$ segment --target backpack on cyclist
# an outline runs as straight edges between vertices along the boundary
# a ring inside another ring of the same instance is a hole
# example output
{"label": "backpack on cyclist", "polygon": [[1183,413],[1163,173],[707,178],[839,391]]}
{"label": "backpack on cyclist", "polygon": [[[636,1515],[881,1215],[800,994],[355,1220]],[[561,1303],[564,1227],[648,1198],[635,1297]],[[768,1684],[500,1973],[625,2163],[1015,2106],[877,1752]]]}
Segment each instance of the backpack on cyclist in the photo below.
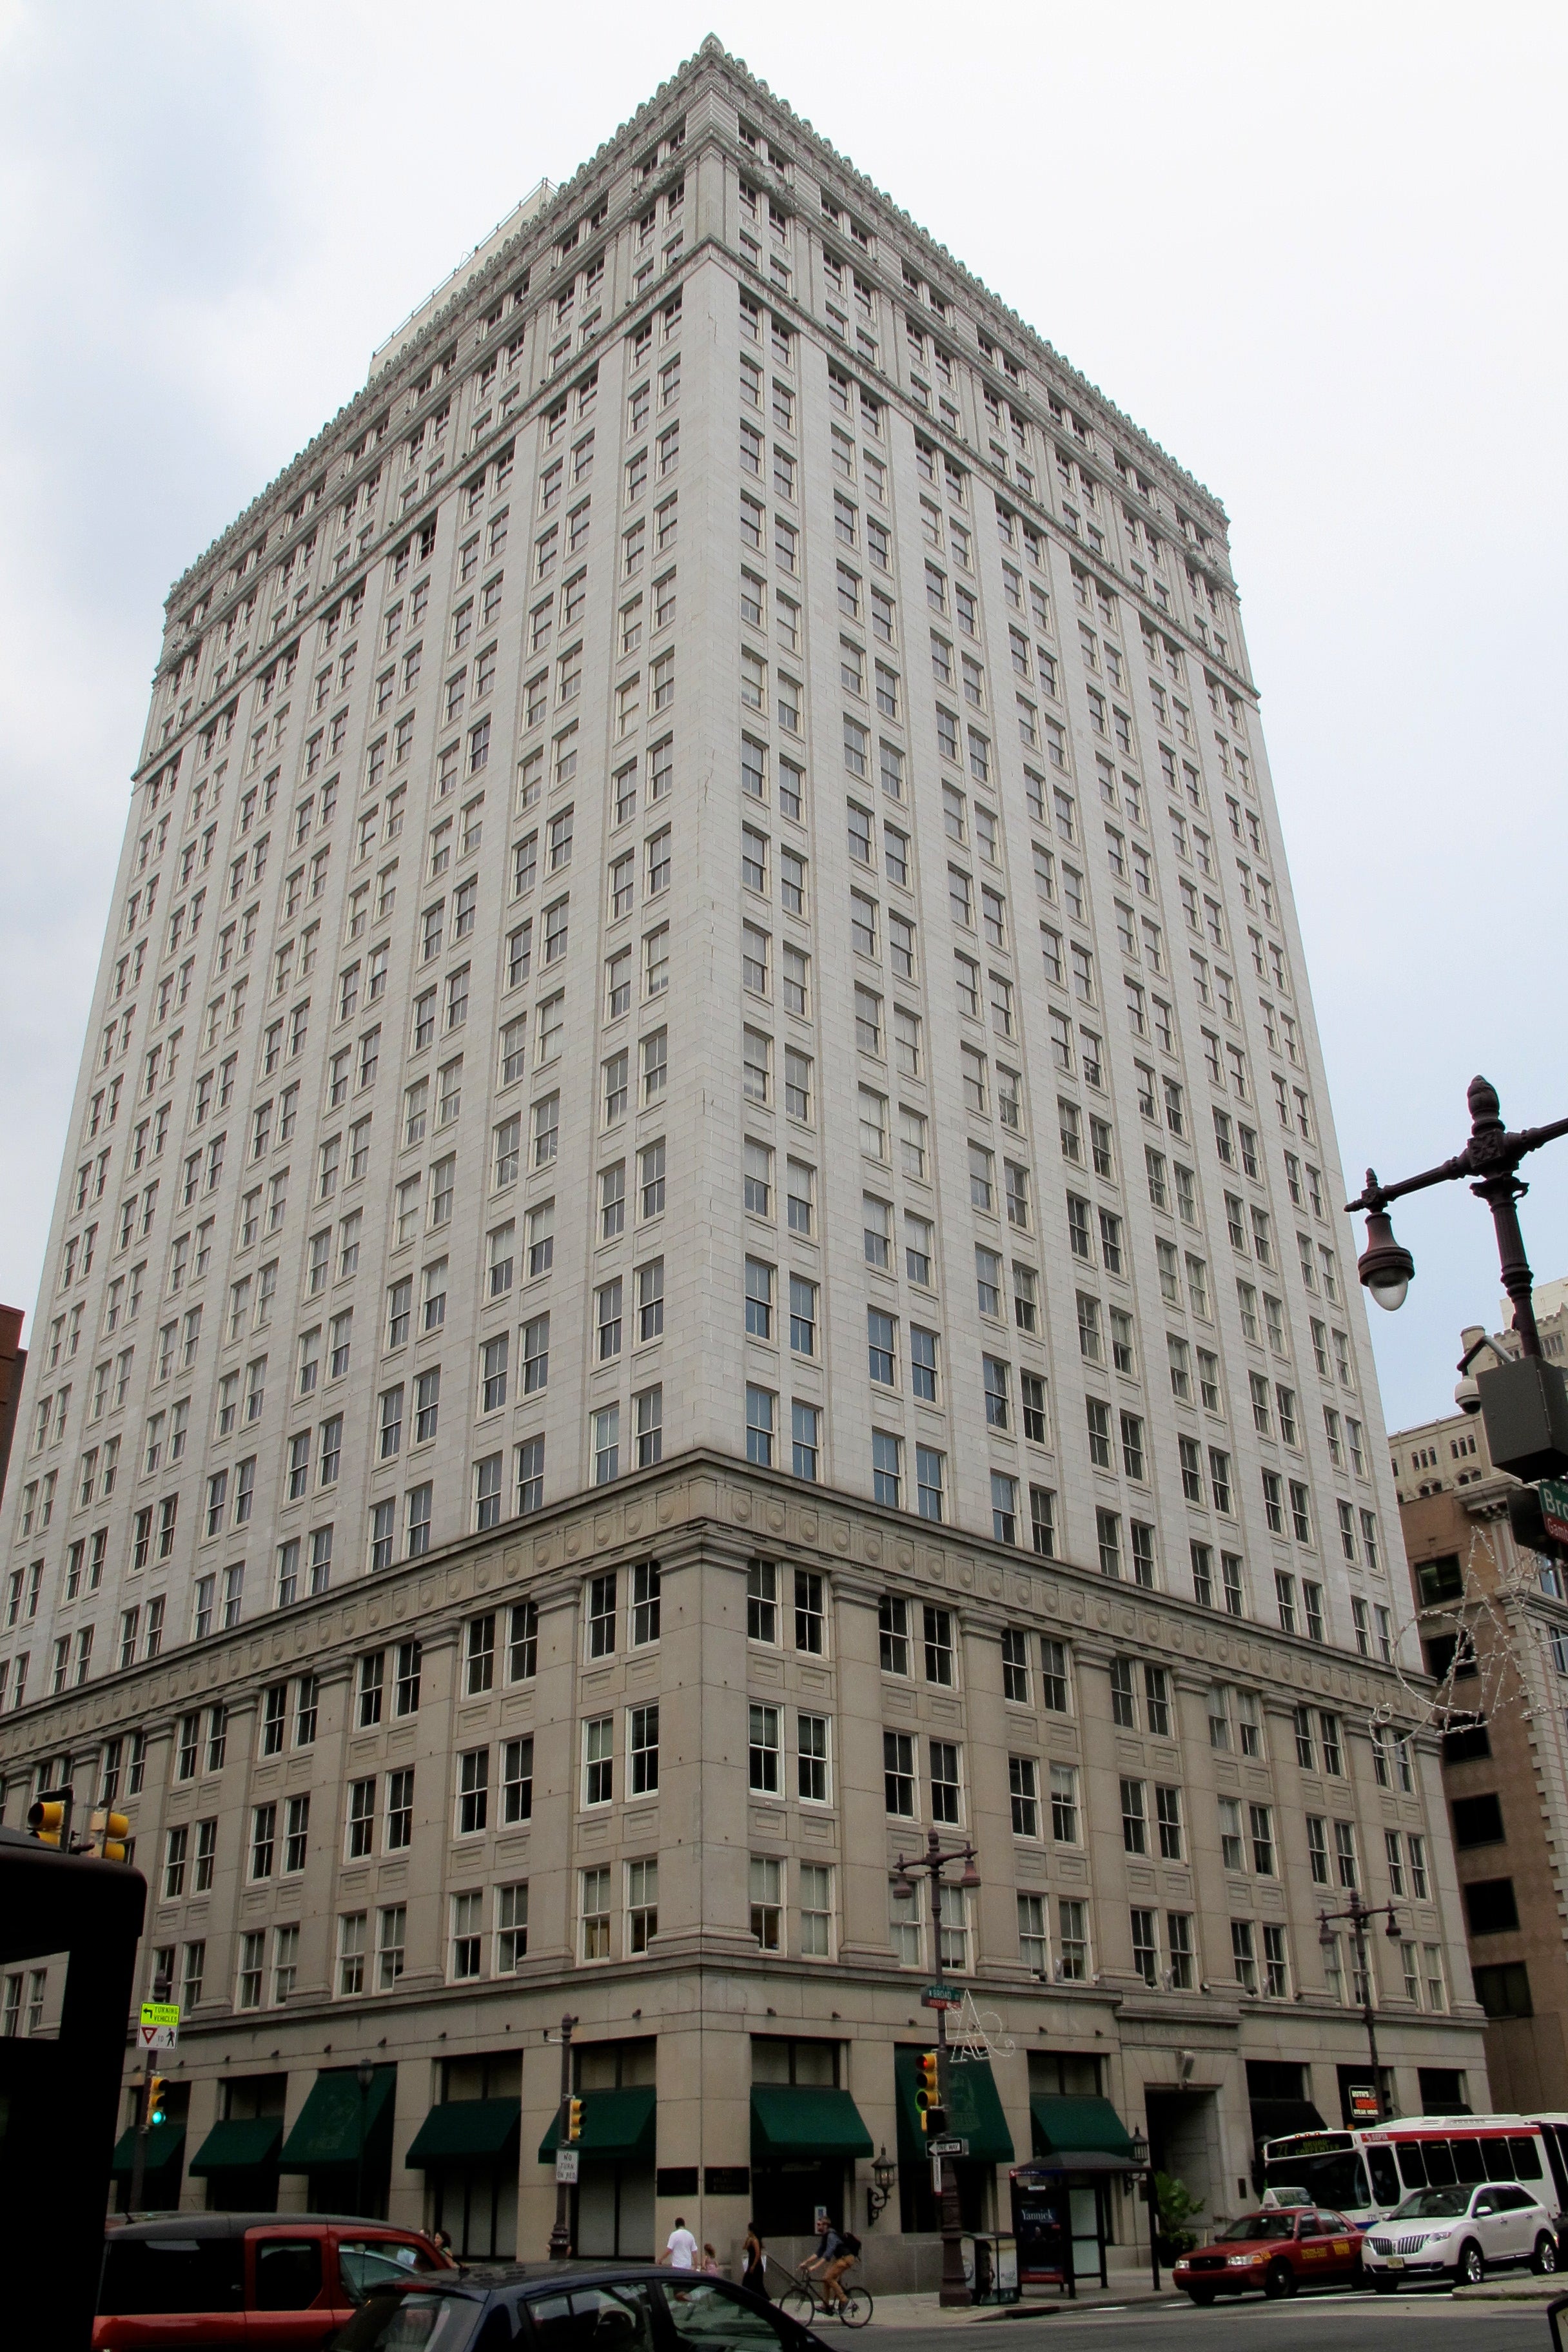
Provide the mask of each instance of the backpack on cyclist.
{"label": "backpack on cyclist", "polygon": [[858,2259],[861,2253],[861,2241],[853,2231],[841,2231],[840,2235],[841,2242],[846,2252]]}

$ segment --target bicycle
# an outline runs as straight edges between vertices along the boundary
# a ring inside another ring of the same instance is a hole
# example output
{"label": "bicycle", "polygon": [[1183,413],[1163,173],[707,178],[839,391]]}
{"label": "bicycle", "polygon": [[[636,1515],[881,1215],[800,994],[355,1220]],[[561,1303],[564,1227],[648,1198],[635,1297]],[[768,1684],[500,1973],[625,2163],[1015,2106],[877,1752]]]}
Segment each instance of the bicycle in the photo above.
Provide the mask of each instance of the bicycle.
{"label": "bicycle", "polygon": [[873,2298],[864,2287],[839,2280],[841,2302],[828,2304],[815,2278],[788,2272],[792,2284],[777,2299],[779,2308],[804,2326],[809,2326],[817,2319],[838,2318],[845,2326],[857,2328],[864,2326],[873,2315]]}

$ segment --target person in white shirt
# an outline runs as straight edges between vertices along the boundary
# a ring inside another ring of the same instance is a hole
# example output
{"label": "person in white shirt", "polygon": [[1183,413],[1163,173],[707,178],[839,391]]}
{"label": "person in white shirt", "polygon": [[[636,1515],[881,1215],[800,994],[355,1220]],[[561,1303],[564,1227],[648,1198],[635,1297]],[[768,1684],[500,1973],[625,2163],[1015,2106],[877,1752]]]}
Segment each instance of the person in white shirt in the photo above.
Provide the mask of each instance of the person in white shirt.
{"label": "person in white shirt", "polygon": [[675,2271],[692,2271],[695,2267],[699,2244],[693,2233],[687,2229],[683,2217],[677,2215],[674,2227],[669,2236],[663,2259]]}

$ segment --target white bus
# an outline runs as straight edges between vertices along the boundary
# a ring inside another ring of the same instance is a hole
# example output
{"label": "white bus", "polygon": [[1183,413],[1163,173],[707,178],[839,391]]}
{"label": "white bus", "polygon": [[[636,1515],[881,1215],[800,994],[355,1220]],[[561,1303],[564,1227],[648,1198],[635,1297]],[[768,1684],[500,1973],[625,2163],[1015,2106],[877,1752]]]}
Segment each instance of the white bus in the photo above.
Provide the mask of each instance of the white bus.
{"label": "white bus", "polygon": [[1390,2213],[1411,2191],[1429,2186],[1520,2181],[1554,2214],[1561,2242],[1565,2235],[1563,2216],[1568,2210],[1568,2116],[1534,2116],[1495,2115],[1405,2117],[1382,2124],[1296,2133],[1262,2143],[1264,2189],[1281,2203],[1300,2200],[1334,2209],[1364,2228]]}

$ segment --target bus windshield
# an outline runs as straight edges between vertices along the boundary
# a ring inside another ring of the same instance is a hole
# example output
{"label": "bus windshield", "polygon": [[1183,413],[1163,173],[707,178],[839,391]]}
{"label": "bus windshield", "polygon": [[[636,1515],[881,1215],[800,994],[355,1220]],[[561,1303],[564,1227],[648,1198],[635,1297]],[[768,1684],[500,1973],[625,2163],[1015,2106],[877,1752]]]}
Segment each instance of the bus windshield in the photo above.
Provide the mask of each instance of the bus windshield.
{"label": "bus windshield", "polygon": [[1398,2206],[1391,2218],[1398,2221],[1460,2217],[1468,2211],[1471,2191],[1466,2185],[1444,2189],[1430,2189],[1417,2192],[1407,2198]]}
{"label": "bus windshield", "polygon": [[1339,2209],[1365,2208],[1370,2202],[1365,2173],[1359,2158],[1352,2150],[1310,2156],[1294,2155],[1265,2166],[1265,2184],[1268,2188],[1305,2191],[1314,2203]]}

